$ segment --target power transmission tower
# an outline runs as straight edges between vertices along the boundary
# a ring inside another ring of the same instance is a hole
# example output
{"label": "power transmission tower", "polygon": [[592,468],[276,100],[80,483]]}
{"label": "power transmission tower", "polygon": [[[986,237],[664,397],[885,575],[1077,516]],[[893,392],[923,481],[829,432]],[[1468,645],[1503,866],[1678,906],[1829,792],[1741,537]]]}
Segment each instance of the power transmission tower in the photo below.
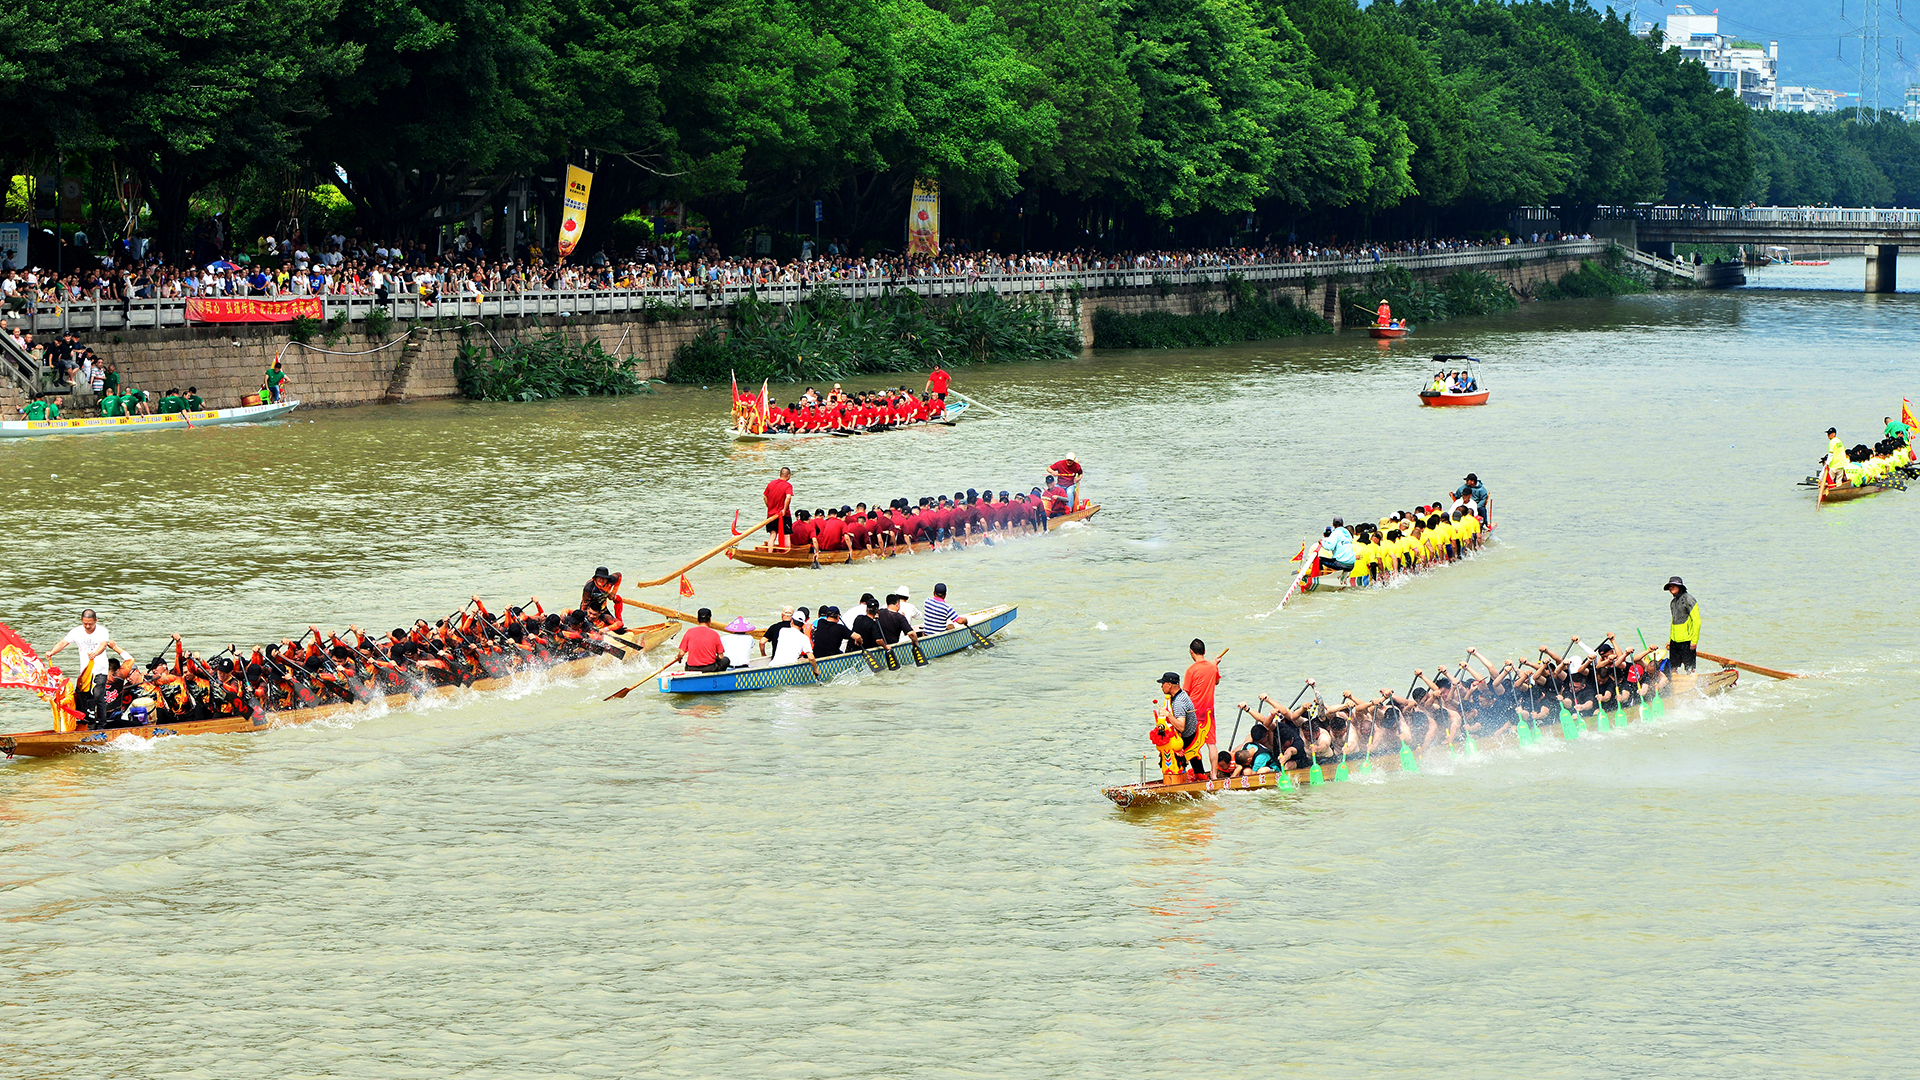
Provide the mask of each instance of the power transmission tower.
{"label": "power transmission tower", "polygon": [[1878,121],[1881,107],[1881,0],[1861,0],[1864,6],[1861,34],[1862,42],[1860,69],[1860,119],[1870,123]]}

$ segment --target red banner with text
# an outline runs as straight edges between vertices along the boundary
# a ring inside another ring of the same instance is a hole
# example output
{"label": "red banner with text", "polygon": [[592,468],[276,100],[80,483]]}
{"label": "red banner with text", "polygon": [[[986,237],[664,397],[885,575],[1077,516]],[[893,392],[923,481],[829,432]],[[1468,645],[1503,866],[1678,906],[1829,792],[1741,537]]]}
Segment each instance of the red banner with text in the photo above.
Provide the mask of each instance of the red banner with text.
{"label": "red banner with text", "polygon": [[215,323],[240,323],[289,322],[298,317],[321,319],[323,315],[322,300],[318,297],[273,299],[235,298],[196,298],[186,300],[186,319],[190,322]]}

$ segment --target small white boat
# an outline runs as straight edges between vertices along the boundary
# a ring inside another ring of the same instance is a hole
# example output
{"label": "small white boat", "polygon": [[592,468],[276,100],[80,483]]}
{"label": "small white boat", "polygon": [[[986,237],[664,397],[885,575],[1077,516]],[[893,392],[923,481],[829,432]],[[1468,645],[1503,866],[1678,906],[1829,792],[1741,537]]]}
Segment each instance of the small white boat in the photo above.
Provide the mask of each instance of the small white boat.
{"label": "small white boat", "polygon": [[284,418],[300,404],[297,400],[268,404],[180,413],[74,419],[0,421],[0,438],[16,438],[55,435],[70,435],[167,430],[268,422]]}

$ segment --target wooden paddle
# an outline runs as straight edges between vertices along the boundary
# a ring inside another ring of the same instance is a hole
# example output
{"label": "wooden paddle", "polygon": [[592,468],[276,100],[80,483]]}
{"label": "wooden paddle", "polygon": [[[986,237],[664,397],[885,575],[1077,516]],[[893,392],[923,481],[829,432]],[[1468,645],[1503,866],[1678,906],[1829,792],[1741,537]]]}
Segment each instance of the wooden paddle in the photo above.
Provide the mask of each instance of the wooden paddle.
{"label": "wooden paddle", "polygon": [[1828,469],[1827,464],[1823,461],[1820,471],[1820,478],[1816,504],[1817,509],[1823,504],[1825,491],[1827,490],[1827,483]]}
{"label": "wooden paddle", "polygon": [[[645,581],[626,583],[636,588],[653,587],[668,583],[701,564],[756,535],[761,529],[779,519],[780,515],[772,515],[740,535],[710,550],[683,567],[656,579]],[[623,598],[624,602],[630,604],[637,604],[637,602]],[[656,611],[661,609],[647,608]]]}
{"label": "wooden paddle", "polygon": [[1780,680],[1806,678],[1807,676],[1764,667],[1697,650],[1694,653],[1699,657],[1729,667]]}
{"label": "wooden paddle", "polygon": [[679,658],[677,654],[674,658],[642,679],[631,685],[624,687],[602,700],[622,699],[634,690],[647,683],[666,671],[673,663],[677,662]]}
{"label": "wooden paddle", "polygon": [[[697,624],[698,620],[695,615],[674,609],[629,599],[624,599],[625,606],[633,606],[659,614],[671,619],[690,624]],[[751,636],[758,638],[764,638],[765,630],[757,629],[751,632]]]}

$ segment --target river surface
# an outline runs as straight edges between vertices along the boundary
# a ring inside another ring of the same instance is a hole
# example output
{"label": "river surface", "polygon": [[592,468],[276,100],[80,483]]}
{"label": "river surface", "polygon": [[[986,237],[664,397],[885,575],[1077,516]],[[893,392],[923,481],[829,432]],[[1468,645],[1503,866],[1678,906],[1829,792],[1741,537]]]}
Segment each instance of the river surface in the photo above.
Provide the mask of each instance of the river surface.
{"label": "river surface", "polygon": [[[1863,442],[1920,387],[1920,297],[1752,290],[1530,305],[1504,318],[1441,324],[1389,349],[1352,334],[1187,353],[1104,354],[1071,363],[964,371],[957,385],[986,404],[952,429],[748,449],[724,441],[725,389],[670,388],[648,399],[507,406],[451,403],[304,412],[287,425],[0,445],[1,617],[45,649],[90,605],[144,660],[176,630],[204,650],[351,623],[383,629],[466,602],[572,597],[595,564],[653,577],[723,539],[779,465],[793,466],[801,506],[1034,484],[1046,462],[1078,452],[1099,517],[1046,538],[848,569],[761,571],[717,559],[654,600],[767,622],[783,603],[851,605],[860,592],[948,583],[961,610],[1015,601],[1021,613],[997,648],[820,687],[693,701],[603,696],[652,667],[637,662],[567,682],[264,734],[190,738],[0,769],[0,1074],[9,1077],[1087,1077],[1144,1074],[1543,1077],[1891,1076],[1912,1068],[1920,978],[1915,872],[1920,493],[1892,493],[1817,512],[1803,488],[1830,423]],[[1136,778],[1157,674],[1184,667],[1190,637],[1226,649],[1222,702],[1292,694],[1303,678],[1365,695],[1478,649],[1497,658],[1612,633],[1659,640],[1674,573],[1700,598],[1707,649],[1820,677],[1786,684],[1744,675],[1735,694],[1600,738],[1430,762],[1423,774],[1121,812],[1098,789]],[[1354,519],[1435,499],[1471,470],[1492,488],[1498,541],[1472,560],[1387,590],[1280,601],[1292,554],[1335,513]],[[1430,352],[1485,358],[1491,405],[1443,412],[1416,407]],[[42,726],[38,701],[9,691],[0,729]]]}

